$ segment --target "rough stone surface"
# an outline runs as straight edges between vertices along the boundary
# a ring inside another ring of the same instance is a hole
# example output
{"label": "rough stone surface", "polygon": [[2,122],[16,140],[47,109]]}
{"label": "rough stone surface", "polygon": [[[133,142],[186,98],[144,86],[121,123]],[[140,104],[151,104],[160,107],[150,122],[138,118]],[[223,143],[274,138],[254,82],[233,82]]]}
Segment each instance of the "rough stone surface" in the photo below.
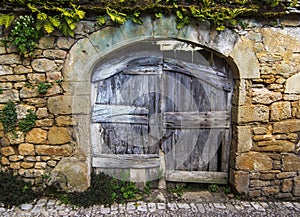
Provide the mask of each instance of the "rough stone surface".
{"label": "rough stone surface", "polygon": [[253,102],[262,104],[266,104],[267,105],[272,103],[276,101],[278,101],[282,99],[282,94],[278,92],[273,92],[269,90],[266,88],[253,88],[252,91],[252,98]]}
{"label": "rough stone surface", "polygon": [[291,77],[287,79],[286,84],[285,93],[289,93],[292,94],[294,93],[299,94],[300,92],[300,73],[299,73],[295,75],[294,75]]}
{"label": "rough stone surface", "polygon": [[249,186],[249,172],[239,171],[233,171],[232,169],[230,176],[230,182],[234,187],[236,191],[240,194],[246,194],[248,192]]}
{"label": "rough stone surface", "polygon": [[39,72],[55,71],[57,68],[57,66],[54,61],[46,59],[34,59],[31,64],[34,71]]}
{"label": "rough stone surface", "polygon": [[271,120],[274,121],[278,121],[286,119],[291,118],[291,107],[290,102],[276,102],[271,105]]}
{"label": "rough stone surface", "polygon": [[251,129],[251,127],[247,126],[238,126],[237,129],[238,144],[237,151],[240,152],[246,152],[250,151],[250,150],[252,146]]}
{"label": "rough stone surface", "polygon": [[38,155],[47,156],[69,156],[71,155],[73,150],[71,146],[69,145],[54,146],[46,145],[37,145],[36,147],[35,145],[35,150]]}
{"label": "rough stone surface", "polygon": [[31,130],[27,133],[26,137],[26,141],[27,143],[40,144],[45,144],[47,140],[47,131],[39,128],[35,128]]}
{"label": "rough stone surface", "polygon": [[26,156],[27,155],[35,155],[34,145],[29,143],[22,143],[24,144],[20,144],[18,148],[19,154]]}
{"label": "rough stone surface", "polygon": [[63,144],[67,143],[71,141],[71,137],[67,129],[63,127],[51,127],[48,134],[48,143],[51,144]]}
{"label": "rough stone surface", "polygon": [[252,105],[248,106],[243,106],[239,107],[238,116],[238,122],[242,123],[259,121],[266,122],[269,120],[269,109],[267,106],[261,105]]}
{"label": "rough stone surface", "polygon": [[250,152],[248,153],[242,153],[241,155],[237,156],[236,162],[238,169],[240,169],[250,171],[267,171],[272,169],[272,163],[273,163],[272,159],[265,154],[257,152]]}
{"label": "rough stone surface", "polygon": [[300,157],[296,155],[292,154],[287,154],[289,155],[284,155],[282,160],[283,162],[283,171],[299,171],[300,165]]}
{"label": "rough stone surface", "polygon": [[273,133],[289,133],[296,132],[300,131],[300,120],[296,119],[291,119],[293,120],[286,120],[278,122],[275,122],[273,125]]}
{"label": "rough stone surface", "polygon": [[49,184],[54,184],[61,187],[61,189],[68,191],[72,190],[73,191],[82,191],[87,189],[88,187],[88,182],[89,184],[87,173],[88,175],[87,169],[88,169],[87,165],[84,160],[80,160],[75,158],[63,158],[52,171],[51,174],[51,179]]}

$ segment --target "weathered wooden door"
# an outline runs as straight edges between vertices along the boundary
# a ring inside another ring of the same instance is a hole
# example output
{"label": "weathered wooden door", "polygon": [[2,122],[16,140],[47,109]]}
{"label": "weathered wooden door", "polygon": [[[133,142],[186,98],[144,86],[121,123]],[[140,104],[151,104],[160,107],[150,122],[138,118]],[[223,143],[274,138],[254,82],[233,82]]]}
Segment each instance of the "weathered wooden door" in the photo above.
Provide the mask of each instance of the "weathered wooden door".
{"label": "weathered wooden door", "polygon": [[[150,170],[160,167],[159,150],[163,151],[165,157],[166,173],[166,179],[170,181],[227,183],[227,177],[230,134],[230,99],[232,91],[232,83],[226,72],[219,72],[206,66],[155,56],[147,56],[126,60],[104,73],[104,68],[97,73],[94,73],[93,80],[97,89],[95,102],[92,112],[92,123],[101,124],[95,134],[102,132],[101,136],[95,137],[93,143],[93,167],[113,169],[124,169],[129,168]],[[96,142],[102,140],[101,144]]]}

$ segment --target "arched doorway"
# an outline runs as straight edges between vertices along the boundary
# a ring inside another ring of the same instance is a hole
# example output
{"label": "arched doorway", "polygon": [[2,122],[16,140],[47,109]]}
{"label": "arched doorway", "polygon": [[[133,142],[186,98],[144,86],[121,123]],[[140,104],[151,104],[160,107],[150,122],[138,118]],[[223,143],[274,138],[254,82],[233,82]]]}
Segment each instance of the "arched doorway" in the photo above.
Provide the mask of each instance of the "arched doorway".
{"label": "arched doorway", "polygon": [[231,99],[233,88],[232,72],[228,64],[214,53],[199,47],[194,47],[184,42],[173,40],[148,40],[129,45],[115,51],[105,57],[96,65],[92,78],[92,112],[91,117],[92,167],[118,177],[126,172],[135,181],[142,181],[158,179],[162,170],[168,181],[227,183],[229,164]]}

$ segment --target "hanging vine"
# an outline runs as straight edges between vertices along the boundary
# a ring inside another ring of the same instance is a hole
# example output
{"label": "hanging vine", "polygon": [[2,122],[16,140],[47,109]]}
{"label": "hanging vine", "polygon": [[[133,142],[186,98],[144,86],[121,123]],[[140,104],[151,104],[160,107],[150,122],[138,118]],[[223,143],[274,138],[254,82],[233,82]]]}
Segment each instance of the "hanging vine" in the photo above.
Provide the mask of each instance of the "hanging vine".
{"label": "hanging vine", "polygon": [[[157,19],[169,15],[175,15],[177,19],[177,28],[179,29],[195,21],[202,21],[207,20],[219,31],[224,30],[226,26],[236,26],[238,17],[247,16],[258,16],[277,17],[286,13],[288,7],[295,6],[298,4],[298,0],[293,0],[288,2],[277,0],[177,0],[77,0],[4,0],[4,4],[0,9],[0,25],[3,25],[9,32],[9,41],[16,46],[20,54],[27,56],[31,54],[38,40],[43,33],[49,34],[56,30],[60,31],[64,35],[73,37],[76,24],[88,14],[97,16],[96,22],[100,25],[105,25],[109,20],[118,25],[122,25],[129,20],[137,24],[143,24],[141,16],[147,14]],[[23,14],[28,14],[28,17],[33,21],[29,23],[31,28],[35,33],[31,35],[30,31],[20,27],[20,22],[24,18]],[[25,42],[23,38],[26,36],[30,40]]]}

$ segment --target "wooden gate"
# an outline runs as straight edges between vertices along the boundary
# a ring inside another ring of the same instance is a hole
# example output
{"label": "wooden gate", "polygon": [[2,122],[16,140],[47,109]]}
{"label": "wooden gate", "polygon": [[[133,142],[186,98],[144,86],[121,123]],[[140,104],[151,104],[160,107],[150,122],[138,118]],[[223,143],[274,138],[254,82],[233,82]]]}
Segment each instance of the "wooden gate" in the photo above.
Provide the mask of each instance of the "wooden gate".
{"label": "wooden gate", "polygon": [[159,149],[163,151],[166,168],[166,180],[172,181],[216,183],[227,183],[230,140],[230,118],[232,86],[232,80],[226,71],[218,71],[206,65],[197,64],[161,57],[156,55],[132,58],[126,59],[108,69],[104,67],[94,73],[92,81],[97,89],[95,93],[95,101],[92,111],[92,122],[96,127],[94,129],[93,150],[92,162],[94,167],[106,169],[143,169],[151,171],[160,167]]}

